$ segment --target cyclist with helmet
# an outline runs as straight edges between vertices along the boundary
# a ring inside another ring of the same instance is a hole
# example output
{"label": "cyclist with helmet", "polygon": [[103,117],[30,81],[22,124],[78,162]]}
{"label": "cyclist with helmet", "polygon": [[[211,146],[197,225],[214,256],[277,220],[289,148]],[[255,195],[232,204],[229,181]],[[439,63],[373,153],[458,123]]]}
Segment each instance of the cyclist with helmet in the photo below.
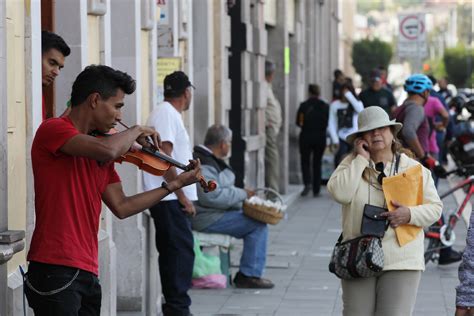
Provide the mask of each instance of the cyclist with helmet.
{"label": "cyclist with helmet", "polygon": [[[433,86],[431,81],[426,75],[420,74],[414,74],[407,78],[404,85],[404,89],[408,93],[408,97],[401,106],[396,109],[394,113],[394,118],[404,125],[399,135],[405,147],[409,148],[413,152],[423,165],[433,171],[437,163],[435,159],[429,155],[429,144],[430,128],[428,120],[425,114],[424,107],[428,100]],[[459,261],[461,260],[461,254],[451,249],[451,246],[440,250],[439,264],[447,264]]]}
{"label": "cyclist with helmet", "polygon": [[409,148],[424,165],[429,167],[434,166],[435,162],[433,158],[428,156],[429,148],[429,133],[430,131],[429,124],[424,111],[424,106],[428,100],[432,86],[432,82],[426,75],[420,74],[414,74],[405,81],[404,88],[408,95],[408,97],[401,106],[396,109],[394,113],[394,118],[403,124],[403,128],[400,134],[400,136],[405,146]]}

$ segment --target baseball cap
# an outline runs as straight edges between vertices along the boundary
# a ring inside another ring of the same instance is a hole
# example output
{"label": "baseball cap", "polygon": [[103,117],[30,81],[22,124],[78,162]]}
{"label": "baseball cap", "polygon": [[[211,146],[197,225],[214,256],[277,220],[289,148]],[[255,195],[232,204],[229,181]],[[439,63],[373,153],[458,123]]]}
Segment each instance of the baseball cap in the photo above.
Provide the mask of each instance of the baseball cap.
{"label": "baseball cap", "polygon": [[380,70],[376,69],[374,69],[370,72],[370,76],[369,77],[371,82],[380,81],[382,79]]}
{"label": "baseball cap", "polygon": [[195,88],[190,82],[188,77],[184,72],[180,71],[176,71],[166,76],[164,80],[164,92],[167,93],[178,93],[183,91],[187,88],[191,86],[191,87]]}

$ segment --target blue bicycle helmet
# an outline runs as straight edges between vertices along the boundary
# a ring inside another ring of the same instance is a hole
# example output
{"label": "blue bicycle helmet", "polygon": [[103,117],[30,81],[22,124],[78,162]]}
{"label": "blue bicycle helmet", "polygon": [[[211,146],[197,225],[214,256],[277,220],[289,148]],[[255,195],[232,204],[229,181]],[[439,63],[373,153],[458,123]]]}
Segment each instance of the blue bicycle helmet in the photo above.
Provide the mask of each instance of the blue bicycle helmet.
{"label": "blue bicycle helmet", "polygon": [[416,94],[420,94],[425,91],[430,90],[434,87],[431,81],[426,75],[422,74],[414,74],[407,78],[404,85],[404,88],[406,92]]}

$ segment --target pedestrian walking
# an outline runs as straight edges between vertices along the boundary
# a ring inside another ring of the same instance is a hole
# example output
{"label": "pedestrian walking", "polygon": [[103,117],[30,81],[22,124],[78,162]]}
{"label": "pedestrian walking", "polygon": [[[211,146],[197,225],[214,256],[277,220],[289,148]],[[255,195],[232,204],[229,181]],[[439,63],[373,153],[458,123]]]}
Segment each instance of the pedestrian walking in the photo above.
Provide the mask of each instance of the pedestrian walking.
{"label": "pedestrian walking", "polygon": [[326,130],[328,125],[329,113],[329,105],[324,101],[320,99],[320,87],[315,84],[310,84],[308,88],[309,98],[304,102],[300,104],[297,114],[297,124],[301,129],[299,137],[299,147],[301,158],[301,167],[304,185],[305,186],[301,196],[306,196],[312,190],[314,196],[318,196],[320,192],[321,180],[321,172],[322,158],[326,145]]}
{"label": "pedestrian walking", "polygon": [[371,85],[360,93],[359,98],[363,103],[365,108],[372,106],[379,106],[383,108],[390,116],[397,105],[395,99],[391,91],[385,88],[383,84],[382,74],[378,69],[374,69],[370,74],[369,83]]}
{"label": "pedestrian walking", "polygon": [[346,78],[344,74],[340,69],[337,69],[333,71],[334,79],[332,85],[332,101],[337,99],[341,99],[341,98],[343,94],[343,88],[345,81]]}
{"label": "pedestrian walking", "polygon": [[331,151],[336,152],[334,162],[336,168],[344,156],[352,150],[352,145],[346,142],[345,140],[347,136],[357,130],[357,121],[358,113],[364,109],[363,104],[360,100],[357,99],[354,89],[350,83],[346,80],[343,89],[343,93],[341,99],[336,99],[330,104],[329,111],[328,131],[331,139]]}

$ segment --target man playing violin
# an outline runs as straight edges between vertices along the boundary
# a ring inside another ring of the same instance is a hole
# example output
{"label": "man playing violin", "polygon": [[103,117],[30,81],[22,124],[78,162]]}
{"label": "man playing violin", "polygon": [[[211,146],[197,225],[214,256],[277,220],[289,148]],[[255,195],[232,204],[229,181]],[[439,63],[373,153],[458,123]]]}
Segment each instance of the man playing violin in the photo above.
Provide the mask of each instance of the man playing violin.
{"label": "man playing violin", "polygon": [[[196,185],[191,185],[174,192],[149,209],[154,220],[156,231],[156,245],[159,255],[159,267],[163,293],[165,300],[162,309],[164,316],[173,315],[185,316],[190,315],[189,307],[192,301],[187,293],[191,286],[192,273],[194,261],[193,240],[189,215],[195,215],[195,209],[192,201],[197,200]],[[185,72],[177,71],[165,77],[164,82],[164,101],[155,107],[147,121],[147,125],[152,126],[160,133],[163,145],[162,149],[164,153],[179,161],[186,161],[192,158],[192,150],[188,134],[183,123],[181,113],[189,109],[192,97],[192,85]],[[164,180],[171,181],[176,178],[180,171],[173,167],[161,177],[143,173],[143,183],[145,191],[159,187]]]}
{"label": "man playing violin", "polygon": [[102,65],[91,65],[80,73],[73,84],[71,95],[71,113],[65,117],[49,119],[42,123],[36,133],[31,150],[34,181],[36,223],[28,255],[29,269],[25,279],[25,290],[30,306],[37,315],[100,315],[101,289],[98,277],[98,239],[99,220],[102,200],[118,218],[123,219],[145,210],[173,192],[200,179],[200,161],[192,161],[193,170],[181,174],[164,186],[133,196],[125,196],[120,179],[114,168],[114,160],[129,150],[135,141],[146,147],[151,146],[145,139],[150,136],[155,146],[160,146],[160,136],[153,128],[137,125],[123,132],[104,138],[96,138],[89,135],[92,131],[106,133],[121,120],[121,109],[124,105],[124,95],[135,92],[135,81],[126,73]]}

